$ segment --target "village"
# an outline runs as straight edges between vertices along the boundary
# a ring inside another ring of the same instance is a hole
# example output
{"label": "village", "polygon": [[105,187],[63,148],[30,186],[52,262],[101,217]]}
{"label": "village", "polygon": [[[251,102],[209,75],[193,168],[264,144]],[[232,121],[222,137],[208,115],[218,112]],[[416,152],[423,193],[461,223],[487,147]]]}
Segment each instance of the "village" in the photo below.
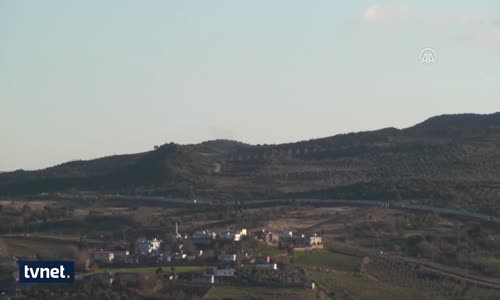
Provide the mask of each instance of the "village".
{"label": "village", "polygon": [[[132,244],[124,244],[120,242],[112,249],[96,248],[90,250],[90,258],[85,261],[85,271],[77,273],[76,280],[94,280],[110,286],[115,279],[123,283],[136,281],[140,273],[131,271],[133,267],[158,267],[157,273],[163,273],[163,278],[172,282],[178,286],[185,286],[238,285],[242,283],[267,286],[279,285],[315,289],[315,283],[304,277],[297,281],[292,282],[284,280],[280,272],[289,271],[288,263],[286,254],[296,251],[309,251],[323,248],[322,237],[316,233],[312,234],[299,233],[287,230],[276,232],[271,232],[264,229],[256,232],[248,232],[246,228],[236,229],[229,229],[218,232],[206,230],[195,231],[191,233],[181,233],[176,222],[174,237],[168,242],[156,238],[140,240]],[[269,255],[269,249],[275,249],[278,255]],[[105,271],[101,272],[92,272],[97,268]],[[272,280],[267,281],[262,279],[267,277]],[[115,270],[114,274],[107,270]],[[176,272],[177,268],[182,271]]]}
{"label": "village", "polygon": [[[443,266],[439,270],[431,269],[446,263],[422,246],[430,242],[424,236],[453,238],[457,229],[461,234],[482,243],[477,226],[466,221],[422,213],[415,213],[383,207],[363,207],[296,205],[240,208],[236,206],[202,208],[198,204],[188,207],[129,206],[112,201],[82,203],[68,210],[68,202],[35,202],[15,203],[3,201],[2,220],[12,220],[0,228],[0,291],[12,299],[286,299],[370,299],[375,294],[380,299],[419,299],[420,291],[426,290],[430,299],[434,296],[453,298],[457,291],[462,292],[462,281],[488,295],[497,296],[495,282],[482,283],[469,277],[479,275],[482,269],[470,266],[459,282],[450,281],[455,273],[447,275]],[[19,281],[19,262],[61,260],[74,262],[75,276],[71,284],[27,284]],[[496,234],[495,229],[483,229],[485,237]],[[29,222],[18,226],[16,220],[23,216]],[[417,235],[423,234],[416,229],[427,231],[421,240]]]}

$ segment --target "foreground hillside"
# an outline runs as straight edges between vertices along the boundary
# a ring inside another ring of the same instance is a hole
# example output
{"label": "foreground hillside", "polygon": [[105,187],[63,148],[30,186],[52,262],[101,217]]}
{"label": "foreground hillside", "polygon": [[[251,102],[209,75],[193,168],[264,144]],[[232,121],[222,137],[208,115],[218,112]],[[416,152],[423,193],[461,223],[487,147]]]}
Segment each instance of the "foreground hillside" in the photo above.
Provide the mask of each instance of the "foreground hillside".
{"label": "foreground hillside", "polygon": [[410,128],[400,130],[391,128],[367,132],[353,133],[294,143],[274,145],[249,145],[233,141],[219,140],[190,145],[165,144],[152,151],[136,154],[107,157],[89,161],[75,161],[37,171],[19,171],[0,174],[0,195],[31,194],[45,192],[90,190],[100,192],[111,192],[146,195],[159,195],[193,197],[207,197],[217,199],[241,199],[281,197],[321,197],[353,199],[415,200],[429,205],[465,208],[488,213],[500,213],[500,113],[487,115],[468,114],[437,116]]}

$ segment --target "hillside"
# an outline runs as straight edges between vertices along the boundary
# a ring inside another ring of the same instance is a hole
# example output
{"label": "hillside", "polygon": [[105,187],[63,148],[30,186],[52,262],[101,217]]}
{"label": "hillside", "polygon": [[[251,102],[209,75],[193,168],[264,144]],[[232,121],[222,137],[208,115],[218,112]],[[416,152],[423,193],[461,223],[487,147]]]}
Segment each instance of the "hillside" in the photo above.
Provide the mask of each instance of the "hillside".
{"label": "hillside", "polygon": [[500,214],[500,113],[485,115],[468,114],[436,116],[407,129],[388,128],[375,131],[344,134],[325,138],[278,145],[250,145],[228,140],[216,140],[194,145],[166,144],[153,151],[136,154],[115,156],[87,161],[74,161],[38,171],[19,171],[0,174],[0,195],[14,195],[46,192],[87,190],[99,192],[117,192],[127,194],[207,197],[217,199],[241,199],[281,197],[315,197],[412,200],[429,205],[465,208],[483,212]]}

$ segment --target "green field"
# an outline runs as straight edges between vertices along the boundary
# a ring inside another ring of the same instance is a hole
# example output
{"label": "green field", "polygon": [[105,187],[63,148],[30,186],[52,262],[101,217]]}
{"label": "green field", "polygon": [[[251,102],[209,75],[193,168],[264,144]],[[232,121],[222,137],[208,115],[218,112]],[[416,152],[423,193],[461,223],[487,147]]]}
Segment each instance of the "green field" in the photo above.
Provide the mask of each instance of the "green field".
{"label": "green field", "polygon": [[421,299],[416,290],[410,288],[406,289],[386,285],[371,279],[359,276],[341,274],[318,272],[308,272],[308,277],[316,281],[320,287],[333,294],[342,295],[340,299],[353,299],[368,300],[375,299],[388,300],[393,299],[397,300],[404,299]]}
{"label": "green field", "polygon": [[294,252],[294,262],[297,264],[329,268],[342,271],[354,271],[360,266],[361,260],[359,257],[342,254],[325,250],[315,250],[304,252]]}
{"label": "green field", "polygon": [[425,236],[425,234],[430,232],[432,231],[426,230],[421,230],[412,229],[408,230],[405,230],[404,233],[404,237],[407,238],[415,236]]}
{"label": "green field", "polygon": [[226,299],[239,299],[243,300],[248,299],[285,299],[289,300],[292,299],[297,300],[316,299],[316,291],[306,289],[292,288],[269,288],[257,287],[253,288],[249,287],[225,286],[216,286],[211,288],[207,294],[202,298],[207,300]]}
{"label": "green field", "polygon": [[500,275],[500,259],[495,257],[488,257],[480,256],[473,259],[473,263],[484,272],[487,272],[490,276],[494,276],[498,278],[498,275]]}
{"label": "green field", "polygon": [[[113,273],[120,272],[148,273],[155,272],[160,267],[166,272],[171,270],[172,266],[156,266],[154,267],[118,267],[100,268],[94,271],[87,273],[81,273],[84,275],[89,275],[107,272]],[[174,266],[175,270],[177,273],[197,271],[203,271],[212,267],[208,266]]]}
{"label": "green field", "polygon": [[490,257],[481,257],[477,258],[477,261],[482,263],[487,264],[500,269],[500,258]]}

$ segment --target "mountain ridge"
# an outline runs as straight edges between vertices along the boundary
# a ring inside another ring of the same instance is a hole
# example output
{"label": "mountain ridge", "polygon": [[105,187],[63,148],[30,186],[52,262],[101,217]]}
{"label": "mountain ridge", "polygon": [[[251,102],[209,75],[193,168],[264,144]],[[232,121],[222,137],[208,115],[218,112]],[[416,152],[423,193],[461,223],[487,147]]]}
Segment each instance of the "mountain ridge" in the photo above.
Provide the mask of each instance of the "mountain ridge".
{"label": "mountain ridge", "polygon": [[[409,128],[399,129],[389,127],[377,130],[342,134],[321,138],[282,144],[262,145],[252,145],[230,140],[213,140],[197,144],[181,145],[170,143],[162,145],[153,150],[140,153],[110,156],[86,161],[74,161],[35,171],[20,171],[0,173],[0,195],[26,195],[44,192],[79,191],[93,191],[101,193],[115,192],[131,194],[176,196],[187,197],[197,196],[222,200],[306,196],[338,198],[356,198],[409,200],[449,207],[467,208],[474,207],[479,211],[500,209],[500,116],[500,112],[486,115],[472,114],[442,115],[430,118]],[[488,194],[482,197],[479,206],[470,200],[483,191]]]}

